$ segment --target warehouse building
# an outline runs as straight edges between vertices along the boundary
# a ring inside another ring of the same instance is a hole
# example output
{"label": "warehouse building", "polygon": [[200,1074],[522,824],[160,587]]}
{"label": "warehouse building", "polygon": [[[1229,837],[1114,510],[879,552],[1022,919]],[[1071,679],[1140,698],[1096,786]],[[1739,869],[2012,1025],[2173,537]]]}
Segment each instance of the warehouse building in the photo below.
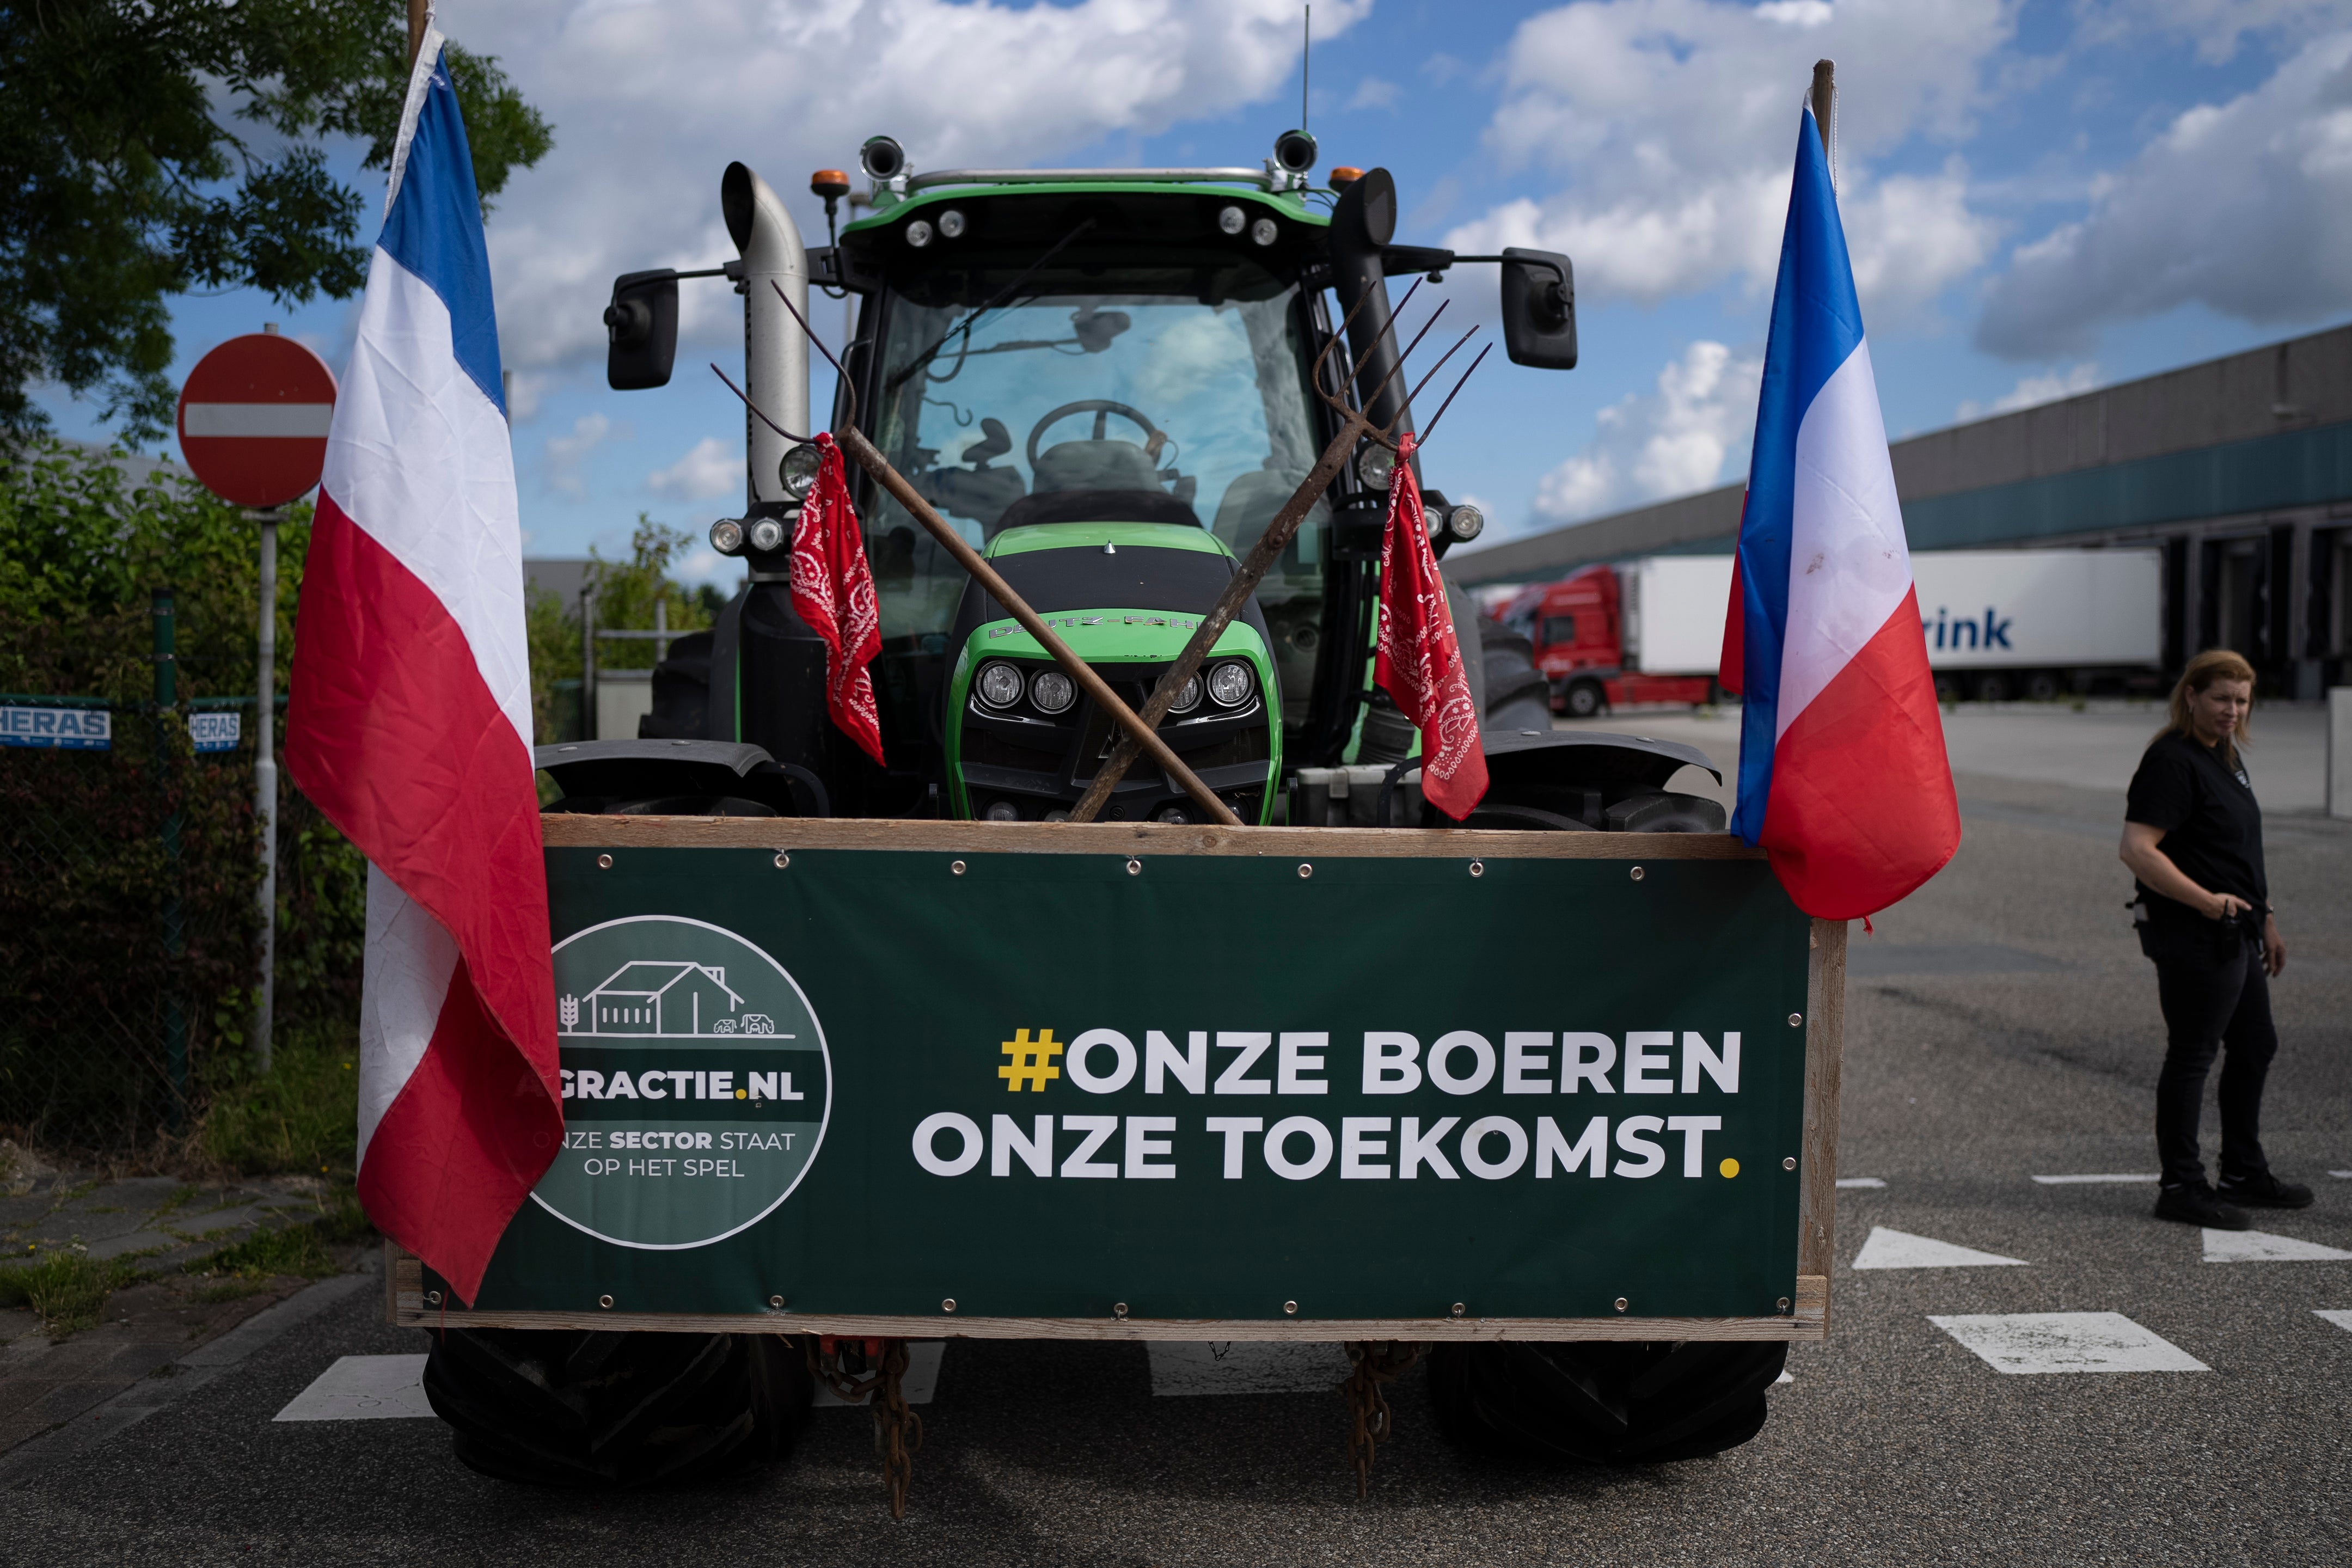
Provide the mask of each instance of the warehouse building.
{"label": "warehouse building", "polygon": [[[2168,670],[2206,647],[2231,647],[2257,666],[2264,689],[2309,700],[2352,679],[2352,325],[1896,442],[1890,451],[1912,549],[2158,546],[2164,554],[2163,648]],[[1737,534],[1743,489],[1737,484],[1448,557],[1447,574],[1463,585],[1554,580],[1583,565],[1649,554],[1728,552]]]}

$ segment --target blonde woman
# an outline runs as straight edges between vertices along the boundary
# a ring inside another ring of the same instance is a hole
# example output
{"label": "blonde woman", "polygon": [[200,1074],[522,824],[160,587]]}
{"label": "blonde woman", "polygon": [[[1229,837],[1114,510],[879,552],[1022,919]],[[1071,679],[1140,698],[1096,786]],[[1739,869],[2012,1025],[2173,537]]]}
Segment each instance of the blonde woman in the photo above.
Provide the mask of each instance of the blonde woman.
{"label": "blonde woman", "polygon": [[[2162,1171],[2156,1216],[2223,1230],[2249,1228],[2248,1208],[2301,1209],[2314,1202],[2311,1189],[2272,1175],[2259,1139],[2260,1104],[2268,1067],[2276,1048],[2267,983],[2284,969],[2286,949],[2268,904],[2260,810],[2242,756],[2256,673],[2244,658],[2230,650],[2210,650],[2192,658],[2171,695],[2168,724],[2150,743],[2130,785],[2120,857],[2137,879],[2135,914],[2143,951],[2156,964],[2168,1046],[2158,1085],[2157,1136]],[[2198,1129],[2204,1084],[2216,1055],[2225,1049],[2218,1092],[2221,1136],[2218,1186],[2205,1181]]]}

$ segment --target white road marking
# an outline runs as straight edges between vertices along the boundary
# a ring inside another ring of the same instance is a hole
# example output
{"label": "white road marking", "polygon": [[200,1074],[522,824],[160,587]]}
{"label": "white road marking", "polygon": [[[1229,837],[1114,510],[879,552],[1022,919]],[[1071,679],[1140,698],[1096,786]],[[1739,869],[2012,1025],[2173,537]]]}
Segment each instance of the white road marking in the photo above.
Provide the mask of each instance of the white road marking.
{"label": "white road marking", "polygon": [[2352,1310],[2315,1310],[2315,1313],[2336,1326],[2348,1331],[2352,1331]]}
{"label": "white road marking", "polygon": [[2160,1175],[2154,1173],[2086,1173],[2083,1174],[2035,1174],[2031,1177],[2034,1183],[2046,1185],[2095,1184],[2155,1184],[2160,1181]]}
{"label": "white road marking", "polygon": [[331,403],[190,404],[184,405],[183,428],[190,437],[283,437],[317,438],[328,436],[334,408]]}
{"label": "white road marking", "polygon": [[1149,1342],[1148,1346],[1154,1394],[1167,1396],[1334,1392],[1349,1377],[1351,1366],[1341,1346],[1327,1342]]}
{"label": "white road marking", "polygon": [[[901,1380],[901,1391],[908,1405],[925,1405],[933,1401],[943,1356],[944,1340],[920,1340],[908,1342],[908,1365]],[[871,1394],[856,1402],[843,1400],[820,1382],[813,1405],[821,1408],[863,1407],[870,1403]]]}
{"label": "white road marking", "polygon": [[1883,1179],[1868,1177],[1839,1178],[1834,1184],[1840,1189],[1884,1189],[1887,1184]]}
{"label": "white road marking", "polygon": [[2340,1179],[2352,1179],[2352,1170],[2332,1170],[2327,1173],[2331,1177]]}
{"label": "white road marking", "polygon": [[1856,1269],[1897,1269],[1992,1266],[2026,1266],[2027,1261],[1882,1227],[1874,1227],[1851,1266]]}
{"label": "white road marking", "polygon": [[2259,1231],[2228,1231],[2208,1228],[2203,1231],[2204,1248],[2203,1260],[2208,1263],[2352,1260],[2352,1253],[2287,1237]]}
{"label": "white road marking", "polygon": [[2211,1368],[2120,1313],[2109,1312],[1930,1316],[1929,1321],[2003,1374],[2152,1372],[2208,1372]]}
{"label": "white road marking", "polygon": [[1793,1384],[1795,1381],[1790,1373],[1784,1370],[1775,1380],[1776,1385]]}
{"label": "white road marking", "polygon": [[341,1356],[273,1418],[278,1422],[352,1420],[394,1418],[436,1418],[420,1384],[427,1356],[419,1354]]}

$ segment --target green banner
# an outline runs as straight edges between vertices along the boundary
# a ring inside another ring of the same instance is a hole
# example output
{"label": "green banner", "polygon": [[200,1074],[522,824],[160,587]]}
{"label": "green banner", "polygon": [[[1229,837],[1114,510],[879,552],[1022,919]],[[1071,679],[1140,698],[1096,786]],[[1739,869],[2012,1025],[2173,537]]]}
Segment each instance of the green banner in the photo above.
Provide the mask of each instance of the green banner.
{"label": "green banner", "polygon": [[479,1309],[709,1313],[910,1315],[1088,1318],[1262,1320],[1616,1317],[1774,1315],[1795,1293],[1808,927],[1760,860],[1449,859],[1018,854],[692,849],[549,850],[567,1127],[563,1149],[501,1243]]}

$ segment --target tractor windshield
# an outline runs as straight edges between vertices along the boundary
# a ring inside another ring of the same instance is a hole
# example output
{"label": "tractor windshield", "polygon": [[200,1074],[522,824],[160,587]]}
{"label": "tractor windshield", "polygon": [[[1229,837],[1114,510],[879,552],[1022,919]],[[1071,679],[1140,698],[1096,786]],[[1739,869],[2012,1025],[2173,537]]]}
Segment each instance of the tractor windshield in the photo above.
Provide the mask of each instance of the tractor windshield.
{"label": "tractor windshield", "polygon": [[[976,310],[1021,276],[1024,264],[971,268],[902,279],[883,302],[874,416],[877,443],[904,475],[976,546],[1015,526],[1059,522],[1157,522],[1206,528],[1238,555],[1247,552],[1314,463],[1321,446],[1297,285],[1251,262],[1224,259],[1213,266],[1118,268],[1077,265],[1037,270],[1013,298],[988,310]],[[948,631],[966,578],[894,500],[877,495],[866,527],[887,641]],[[1320,504],[1260,589],[1286,698],[1305,710],[1320,618],[1328,512]]]}

